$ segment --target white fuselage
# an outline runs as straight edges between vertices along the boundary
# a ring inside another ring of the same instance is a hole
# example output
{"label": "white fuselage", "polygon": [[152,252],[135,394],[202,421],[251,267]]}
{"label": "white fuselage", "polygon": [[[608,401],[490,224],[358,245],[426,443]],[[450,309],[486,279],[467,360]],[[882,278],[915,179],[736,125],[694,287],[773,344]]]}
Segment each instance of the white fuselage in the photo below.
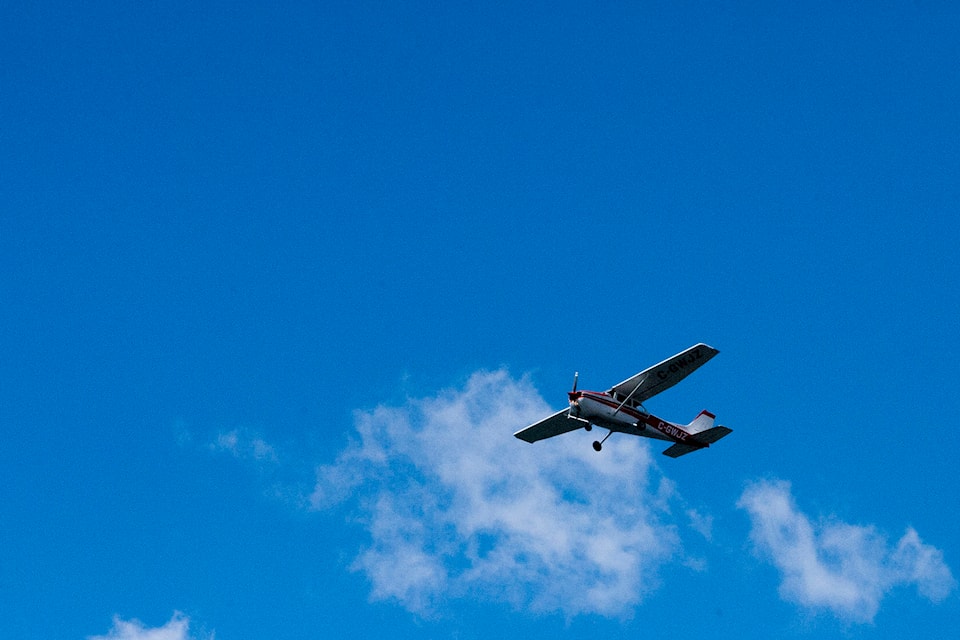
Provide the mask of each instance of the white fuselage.
{"label": "white fuselage", "polygon": [[685,442],[690,435],[679,425],[660,419],[646,411],[643,407],[635,403],[619,401],[607,393],[586,391],[570,392],[570,416],[581,419],[608,430],[674,442]]}

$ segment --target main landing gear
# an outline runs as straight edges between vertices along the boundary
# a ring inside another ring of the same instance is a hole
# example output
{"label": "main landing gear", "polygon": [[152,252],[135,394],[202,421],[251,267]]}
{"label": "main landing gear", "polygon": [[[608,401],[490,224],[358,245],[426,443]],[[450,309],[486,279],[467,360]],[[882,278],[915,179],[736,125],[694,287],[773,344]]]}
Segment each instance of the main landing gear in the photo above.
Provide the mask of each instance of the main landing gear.
{"label": "main landing gear", "polygon": [[609,431],[608,433],[602,440],[593,442],[593,447],[595,451],[600,452],[602,448],[603,443],[612,435],[613,431]]}

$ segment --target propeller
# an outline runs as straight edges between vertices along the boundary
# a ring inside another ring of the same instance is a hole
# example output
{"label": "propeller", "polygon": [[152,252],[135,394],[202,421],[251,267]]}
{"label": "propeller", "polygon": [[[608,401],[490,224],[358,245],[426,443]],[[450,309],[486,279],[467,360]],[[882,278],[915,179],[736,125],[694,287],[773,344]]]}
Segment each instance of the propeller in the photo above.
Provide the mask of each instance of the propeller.
{"label": "propeller", "polygon": [[572,390],[568,394],[569,401],[571,405],[569,412],[568,417],[580,419],[584,422],[584,429],[590,431],[592,427],[589,421],[580,418],[580,414],[581,410],[579,405],[579,401],[581,396],[577,391],[577,387],[579,372],[575,372],[574,380]]}
{"label": "propeller", "polygon": [[577,386],[579,373],[577,371],[575,374],[572,391],[568,392],[568,397],[570,402],[574,402],[577,398]]}

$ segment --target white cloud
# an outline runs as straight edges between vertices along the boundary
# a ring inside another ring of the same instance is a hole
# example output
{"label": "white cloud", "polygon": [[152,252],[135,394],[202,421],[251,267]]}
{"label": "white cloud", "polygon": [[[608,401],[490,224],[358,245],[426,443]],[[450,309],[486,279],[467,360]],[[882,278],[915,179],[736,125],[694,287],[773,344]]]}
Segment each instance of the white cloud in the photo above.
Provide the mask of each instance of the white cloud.
{"label": "white cloud", "polygon": [[938,549],[922,543],[916,531],[910,527],[892,550],[884,536],[873,527],[852,525],[831,520],[820,522],[816,527],[795,505],[789,483],[778,481],[761,481],[748,486],[737,505],[748,512],[752,527],[750,536],[758,554],[772,561],[782,574],[780,593],[784,599],[814,610],[828,610],[847,622],[872,622],[884,596],[896,586],[915,585],[920,594],[934,602],[942,601],[954,588],[956,584]]}
{"label": "white cloud", "polygon": [[[216,454],[224,454],[231,457],[258,475],[265,495],[298,509],[307,508],[309,503],[306,496],[311,491],[310,475],[314,468],[314,462],[308,462],[300,451],[290,448],[276,447],[254,431],[245,428],[218,432],[214,438],[206,437],[196,439],[202,442],[201,449]],[[191,447],[195,437],[185,430],[186,437],[180,437],[183,444]]]}
{"label": "white cloud", "polygon": [[252,460],[260,462],[278,463],[278,458],[274,447],[258,436],[246,430],[235,429],[227,432],[220,432],[215,440],[210,446],[212,450],[219,452],[226,452],[241,460]]}
{"label": "white cloud", "polygon": [[[124,621],[118,617],[114,617],[112,629],[105,636],[90,636],[87,640],[190,640],[194,637],[189,634],[189,619],[179,613],[175,613],[169,622],[159,628],[147,628],[138,620]],[[209,640],[213,640],[214,635],[210,634]]]}
{"label": "white cloud", "polygon": [[511,433],[551,411],[526,379],[518,381],[503,371],[473,374],[462,390],[444,392],[433,398],[409,401],[404,407],[382,407],[355,414],[358,440],[345,449],[333,464],[319,468],[312,504],[321,509],[352,499],[371,538],[352,565],[370,578],[373,599],[394,599],[412,611],[428,615],[449,597],[476,597],[506,602],[535,611],[560,611],[569,616],[585,613],[624,617],[657,583],[657,570],[680,549],[678,532],[664,520],[674,495],[672,484],[661,476],[640,438],[615,437],[599,456],[580,432],[533,445],[514,439]]}
{"label": "white cloud", "polygon": [[690,527],[704,537],[705,540],[712,541],[713,521],[713,516],[701,513],[695,509],[687,509],[686,514],[690,522]]}

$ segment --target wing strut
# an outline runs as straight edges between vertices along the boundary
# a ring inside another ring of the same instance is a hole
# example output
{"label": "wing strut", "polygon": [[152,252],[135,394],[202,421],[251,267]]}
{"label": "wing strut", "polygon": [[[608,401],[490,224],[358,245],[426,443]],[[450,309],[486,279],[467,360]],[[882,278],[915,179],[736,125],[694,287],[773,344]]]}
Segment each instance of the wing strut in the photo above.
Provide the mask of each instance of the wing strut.
{"label": "wing strut", "polygon": [[613,415],[617,414],[643,384],[648,376],[643,376],[632,390],[620,404],[615,411]]}

